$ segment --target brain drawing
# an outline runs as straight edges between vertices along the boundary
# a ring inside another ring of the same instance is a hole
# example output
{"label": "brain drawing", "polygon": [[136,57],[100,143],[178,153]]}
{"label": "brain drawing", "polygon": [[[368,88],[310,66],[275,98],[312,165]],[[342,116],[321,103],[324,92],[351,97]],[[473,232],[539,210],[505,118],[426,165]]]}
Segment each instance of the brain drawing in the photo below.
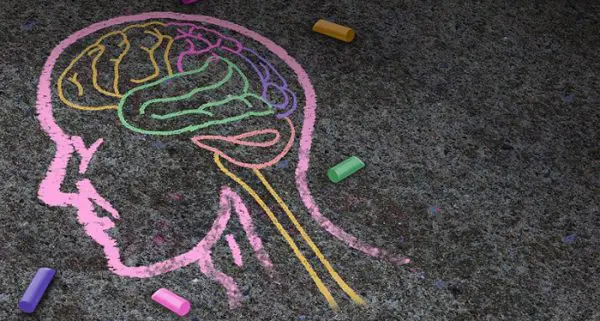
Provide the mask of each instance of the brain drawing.
{"label": "brain drawing", "polygon": [[[307,214],[323,229],[349,246],[369,255],[405,265],[409,260],[362,242],[326,218],[311,196],[307,177],[312,136],[315,122],[316,96],[308,76],[301,66],[280,47],[254,32],[232,23],[209,17],[156,12],[117,18],[95,24],[71,35],[52,51],[43,69],[38,88],[37,111],[41,126],[55,144],[55,155],[39,188],[39,197],[46,205],[76,208],[78,222],[89,237],[102,247],[109,270],[123,277],[148,278],[196,264],[204,275],[220,284],[225,290],[230,308],[240,306],[241,295],[234,278],[220,270],[213,258],[216,247],[225,238],[236,266],[243,266],[242,253],[233,234],[224,235],[236,219],[253,257],[267,270],[275,268],[257,231],[248,204],[253,201],[284,240],[330,306],[337,309],[337,302],[312,265],[316,262],[323,264],[324,270],[355,304],[366,303],[338,274],[293,212]],[[202,231],[201,236],[175,242],[175,251],[154,259],[133,260],[126,258],[135,246],[128,244],[129,232],[145,234],[148,230],[126,221],[147,222],[168,213],[174,213],[183,222],[176,230]],[[177,182],[201,200],[193,210],[183,212],[146,195],[154,191],[163,191]],[[136,159],[154,157],[150,150],[137,151],[132,139],[147,140],[169,139],[186,151],[173,157],[148,160],[139,166]],[[296,169],[272,185],[267,169],[297,151]],[[150,169],[156,162],[158,170],[172,167],[192,172],[170,172],[155,179]],[[282,195],[303,206],[289,206],[279,193],[280,189],[286,190]],[[122,191],[130,191],[128,198],[115,199]],[[315,255],[311,263],[303,253],[309,250]],[[304,252],[297,244],[298,240],[305,243]],[[296,237],[290,236],[289,229],[295,230]],[[289,221],[286,228],[280,219]]]}
{"label": "brain drawing", "polygon": [[[123,126],[141,134],[164,136],[183,134],[197,134],[193,142],[207,150],[220,152],[222,156],[240,166],[261,168],[276,163],[289,151],[293,138],[270,159],[258,164],[247,163],[233,158],[223,152],[202,142],[224,137],[200,135],[204,129],[212,126],[238,122],[248,118],[267,117],[286,120],[293,127],[288,117],[297,107],[297,96],[289,89],[286,81],[276,69],[253,49],[245,47],[240,41],[203,26],[191,23],[153,21],[140,24],[133,24],[103,35],[77,55],[61,74],[57,83],[58,95],[63,103],[72,108],[87,111],[115,110]],[[227,142],[266,148],[274,145],[281,137],[276,129],[263,129],[246,133],[243,137],[229,138]],[[267,142],[253,143],[244,139],[262,134],[271,134],[274,138]],[[251,88],[250,79],[236,63],[245,64],[246,69],[254,73],[258,88]]]}

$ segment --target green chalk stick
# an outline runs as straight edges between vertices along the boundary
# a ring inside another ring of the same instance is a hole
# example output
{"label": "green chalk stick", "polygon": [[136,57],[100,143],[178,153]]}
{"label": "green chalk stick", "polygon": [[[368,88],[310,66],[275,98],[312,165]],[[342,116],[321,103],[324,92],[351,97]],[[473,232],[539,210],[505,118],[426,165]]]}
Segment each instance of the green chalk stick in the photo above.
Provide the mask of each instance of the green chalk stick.
{"label": "green chalk stick", "polygon": [[337,183],[341,181],[361,169],[365,167],[365,163],[358,158],[359,157],[352,156],[336,165],[328,170],[327,174],[329,178],[332,182]]}

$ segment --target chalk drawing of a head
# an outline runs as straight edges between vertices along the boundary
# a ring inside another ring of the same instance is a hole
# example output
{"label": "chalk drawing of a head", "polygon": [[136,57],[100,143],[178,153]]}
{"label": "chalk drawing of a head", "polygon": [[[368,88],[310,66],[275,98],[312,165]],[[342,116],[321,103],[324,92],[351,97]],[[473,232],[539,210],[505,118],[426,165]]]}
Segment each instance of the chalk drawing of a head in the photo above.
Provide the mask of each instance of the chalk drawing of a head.
{"label": "chalk drawing of a head", "polygon": [[[117,18],[94,24],[71,35],[52,51],[43,69],[38,88],[37,113],[41,126],[55,144],[56,154],[39,189],[39,198],[49,206],[76,207],[78,221],[90,237],[102,247],[110,270],[120,276],[143,278],[155,276],[196,263],[203,274],[221,284],[225,289],[230,307],[239,307],[241,295],[235,280],[213,264],[212,252],[233,216],[238,219],[256,259],[268,271],[273,265],[255,228],[245,200],[254,200],[280,233],[332,308],[337,308],[337,302],[284,226],[278,221],[285,216],[340,288],[357,304],[365,304],[364,300],[342,279],[322,253],[262,171],[280,161],[298,144],[298,160],[295,172],[295,184],[306,210],[322,228],[349,246],[372,256],[386,259],[398,264],[409,263],[408,259],[365,244],[344,231],[322,215],[309,190],[307,177],[312,136],[315,122],[316,96],[309,78],[301,66],[280,47],[262,36],[236,24],[206,16],[158,12]],[[86,174],[90,164],[96,164],[103,144],[119,144],[100,134],[94,141],[84,142],[84,137],[57,120],[56,113],[62,109],[81,111],[83,117],[69,120],[74,124],[89,115],[101,113],[113,121],[100,126],[118,126],[134,137],[179,137],[197,152],[197,159],[229,183],[214,187],[219,196],[218,209],[207,233],[192,247],[171,258],[141,265],[131,265],[122,258],[122,250],[111,231],[130,214],[121,211]],[[267,52],[285,65],[296,79],[287,79],[259,51]],[[241,257],[234,238],[228,234],[226,238],[237,265],[241,265]],[[263,195],[268,195],[284,216],[276,216]],[[76,176],[74,191],[64,192],[69,176]],[[80,162],[75,174],[71,173],[70,164],[75,159]],[[239,174],[242,169],[251,175],[253,182]],[[267,193],[256,192],[256,183]],[[239,195],[233,187],[244,190],[244,195]],[[59,67],[61,59],[70,62]],[[100,211],[107,212],[110,216],[101,216]]]}

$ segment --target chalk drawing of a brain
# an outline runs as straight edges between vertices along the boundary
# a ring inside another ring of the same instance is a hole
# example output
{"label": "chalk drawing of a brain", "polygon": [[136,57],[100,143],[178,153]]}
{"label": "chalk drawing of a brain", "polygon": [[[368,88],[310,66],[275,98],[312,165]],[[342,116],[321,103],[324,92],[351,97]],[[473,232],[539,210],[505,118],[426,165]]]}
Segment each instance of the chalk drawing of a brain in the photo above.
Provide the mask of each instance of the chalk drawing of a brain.
{"label": "chalk drawing of a brain", "polygon": [[[86,234],[102,247],[111,271],[123,277],[148,278],[194,264],[203,274],[223,286],[231,308],[241,305],[241,295],[236,279],[219,269],[213,260],[214,251],[221,240],[226,240],[237,266],[242,266],[242,256],[234,234],[222,235],[234,221],[238,221],[256,260],[267,270],[276,269],[259,234],[248,204],[253,201],[281,235],[331,307],[337,309],[337,302],[296,242],[303,241],[335,282],[356,305],[366,303],[335,270],[294,214],[297,209],[287,205],[264,170],[297,153],[294,184],[304,209],[323,229],[349,246],[370,255],[404,265],[409,260],[361,242],[324,217],[310,194],[307,177],[312,136],[315,122],[316,96],[308,76],[301,66],[280,47],[256,33],[238,25],[211,17],[170,13],[147,13],[140,15],[121,17],[98,23],[73,34],[53,50],[44,67],[38,89],[37,112],[42,129],[49,135],[56,147],[56,154],[39,189],[39,198],[50,206],[73,207]],[[170,258],[134,260],[126,258],[135,246],[127,239],[128,231],[138,229],[137,234],[145,234],[145,229],[126,223],[130,221],[160,221],[160,207],[168,212],[173,207],[147,194],[153,191],[167,191],[178,183],[180,189],[204,189],[208,195],[189,209],[180,209],[183,225],[204,224],[205,229],[197,239],[173,245],[178,248]],[[167,157],[153,157],[164,145],[163,140],[174,147]],[[213,211],[214,215],[198,215],[196,210]],[[130,195],[129,199],[119,198],[119,190]],[[154,173],[162,171],[168,174],[153,179]],[[292,236],[288,229],[296,230]]]}

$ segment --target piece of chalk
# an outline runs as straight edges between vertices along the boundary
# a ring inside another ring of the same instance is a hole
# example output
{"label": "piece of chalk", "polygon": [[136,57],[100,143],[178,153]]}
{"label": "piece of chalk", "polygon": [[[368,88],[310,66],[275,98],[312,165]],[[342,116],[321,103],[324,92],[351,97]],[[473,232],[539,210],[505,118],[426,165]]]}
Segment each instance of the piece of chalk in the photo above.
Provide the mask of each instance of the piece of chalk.
{"label": "piece of chalk", "polygon": [[186,5],[195,3],[196,2],[200,0],[180,0],[181,3]]}
{"label": "piece of chalk", "polygon": [[37,306],[44,294],[47,288],[53,279],[56,271],[50,268],[40,268],[36,273],[24,294],[19,302],[19,307],[22,311],[26,313],[30,313],[34,312]]}
{"label": "piece of chalk", "polygon": [[357,157],[353,156],[336,165],[328,170],[327,174],[329,178],[332,182],[337,183],[361,169],[365,167],[365,164]]}
{"label": "piece of chalk", "polygon": [[167,289],[161,288],[155,292],[152,296],[152,300],[158,303],[180,316],[184,316],[190,312],[191,306],[190,302]]}
{"label": "piece of chalk", "polygon": [[320,19],[313,26],[312,30],[314,31],[348,43],[352,41],[355,37],[355,32],[350,28],[334,23],[330,22],[326,20]]}

